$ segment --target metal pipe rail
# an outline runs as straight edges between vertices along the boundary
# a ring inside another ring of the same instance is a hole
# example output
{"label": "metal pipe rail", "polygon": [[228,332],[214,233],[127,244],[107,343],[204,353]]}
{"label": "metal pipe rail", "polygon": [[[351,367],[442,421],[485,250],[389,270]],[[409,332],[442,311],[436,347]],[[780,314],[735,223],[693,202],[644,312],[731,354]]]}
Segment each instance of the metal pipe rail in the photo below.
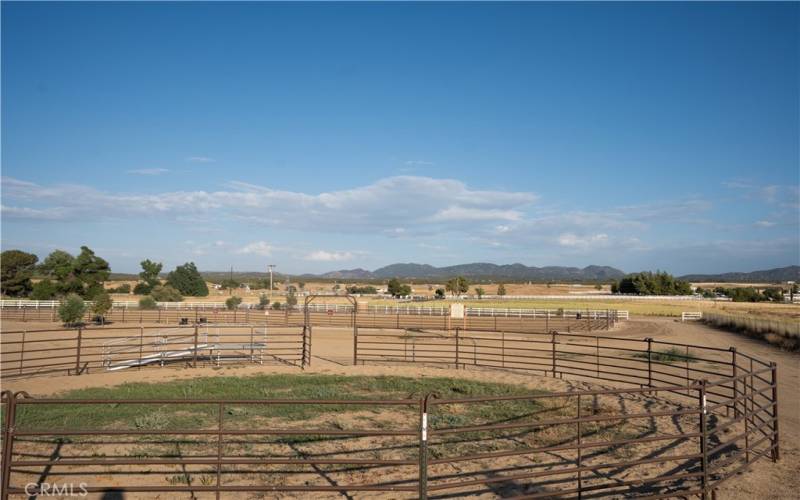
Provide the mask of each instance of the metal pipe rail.
{"label": "metal pipe rail", "polygon": [[[518,498],[538,498],[587,493],[653,498],[697,494],[705,498],[748,465],[770,453],[773,461],[779,459],[776,387],[745,386],[721,406],[709,405],[708,388],[770,372],[770,381],[777,380],[775,364],[709,383],[703,380],[668,385],[494,396],[444,397],[429,393],[419,398],[326,400],[318,399],[262,399],[228,400],[206,399],[34,399],[23,393],[3,392],[2,500],[12,495],[33,493],[20,486],[27,476],[40,474],[35,468],[46,468],[46,476],[97,477],[97,466],[110,474],[122,466],[127,475],[148,472],[137,485],[87,485],[87,491],[172,492],[297,492],[390,492],[425,499],[430,494],[465,495],[486,492],[498,483],[519,485]],[[134,406],[199,407],[215,425],[175,429],[132,429],[77,427],[36,428],[36,414],[41,408],[77,405],[93,407],[112,405]],[[301,426],[292,422],[264,425],[241,422],[235,407],[280,407],[310,405],[335,406],[337,415],[366,408],[397,408],[392,428]],[[149,457],[98,456],[89,449],[111,436],[118,447],[178,437],[185,443],[193,436],[202,438],[212,452]],[[287,444],[283,436],[313,437],[325,444],[321,454],[311,449],[249,450],[271,438]],[[152,467],[179,467],[208,481],[180,486],[156,481]],[[62,443],[71,443],[56,456],[32,452],[31,448],[45,442]],[[242,474],[282,477],[280,481],[241,484]],[[374,446],[368,459],[358,454],[364,445],[358,439],[371,439]],[[616,400],[640,401],[642,410],[624,410]],[[716,410],[730,407],[747,409],[731,419]],[[773,399],[768,404],[754,405],[753,398],[772,391]],[[636,433],[638,420],[650,421],[653,430]],[[676,429],[665,433],[656,422],[672,422]],[[770,417],[759,425],[749,425],[760,412]],[[614,480],[617,472],[599,473],[604,470],[625,471],[628,480]],[[637,477],[637,467],[649,467],[642,477]],[[486,418],[477,409],[489,406]],[[524,493],[536,484],[539,493]],[[289,472],[276,466],[300,467]],[[346,474],[348,481],[338,480],[337,474]],[[734,436],[721,439],[734,428]],[[709,425],[709,414],[718,417]],[[551,461],[534,460],[538,455]],[[241,466],[257,467],[242,471]]]}

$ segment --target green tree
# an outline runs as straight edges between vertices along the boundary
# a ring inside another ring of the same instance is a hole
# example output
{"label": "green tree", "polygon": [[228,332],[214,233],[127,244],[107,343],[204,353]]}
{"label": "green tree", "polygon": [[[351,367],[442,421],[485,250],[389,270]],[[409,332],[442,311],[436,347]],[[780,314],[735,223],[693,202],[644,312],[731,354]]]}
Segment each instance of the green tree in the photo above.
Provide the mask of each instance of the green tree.
{"label": "green tree", "polygon": [[170,272],[167,278],[168,284],[179,291],[183,296],[207,296],[209,293],[207,285],[193,262],[189,262],[177,267],[174,271]]}
{"label": "green tree", "polygon": [[148,295],[149,296],[142,297],[139,301],[139,308],[145,310],[154,310],[158,308],[157,302],[153,297]]}
{"label": "green tree", "polygon": [[110,273],[110,267],[107,261],[97,255],[90,249],[86,246],[81,246],[81,252],[75,259],[73,263],[73,275],[83,284],[83,297],[91,299],[104,291],[103,283],[108,280]]}
{"label": "green tree", "polygon": [[181,302],[183,298],[180,292],[171,286],[169,285],[156,285],[152,290],[150,296],[158,302]]}
{"label": "green tree", "polygon": [[[164,267],[164,265],[160,262],[154,262],[149,259],[145,259],[138,264],[142,267],[142,272],[139,273],[139,277],[146,286],[148,290],[146,294],[162,281],[158,277]],[[144,288],[139,290],[144,291]]]}
{"label": "green tree", "polygon": [[480,299],[481,299],[485,293],[485,290],[481,287],[477,287],[475,290],[479,300]]}
{"label": "green tree", "polygon": [[107,261],[98,256],[86,246],[82,246],[80,254],[76,257],[62,250],[56,250],[47,257],[40,267],[40,271],[48,277],[53,279],[57,282],[60,294],[66,294],[74,293],[90,299],[104,290],[103,283],[109,278],[110,268]]}
{"label": "green tree", "polygon": [[692,292],[690,283],[675,278],[671,275],[665,272],[641,272],[626,276],[619,281],[616,287],[612,286],[612,290],[616,293],[642,295],[691,295]]}
{"label": "green tree", "polygon": [[277,301],[276,301],[274,302],[273,302],[272,306],[271,306],[273,310],[280,310],[281,308],[281,303]]}
{"label": "green tree", "polygon": [[500,285],[499,283],[497,290],[497,294],[498,296],[502,296],[506,295],[506,290],[505,285],[501,283]]}
{"label": "green tree", "polygon": [[262,293],[259,297],[258,309],[263,310],[268,308],[269,306],[269,298],[266,294]]}
{"label": "green tree", "polygon": [[387,285],[387,290],[389,294],[395,297],[398,297],[410,295],[412,291],[410,286],[406,284],[402,284],[397,278],[392,278]]}
{"label": "green tree", "polygon": [[49,279],[43,279],[34,285],[31,293],[30,298],[34,300],[52,300],[58,295],[58,286]]}
{"label": "green tree", "polygon": [[446,281],[446,290],[451,292],[454,295],[458,295],[463,294],[468,292],[469,288],[469,283],[467,279],[463,276],[459,276]]}
{"label": "green tree", "polygon": [[445,290],[442,288],[437,288],[435,291],[435,297],[438,299],[444,299],[445,295]]}
{"label": "green tree", "polygon": [[152,287],[151,287],[147,284],[143,282],[140,282],[135,285],[133,289],[133,293],[136,295],[148,295],[152,291]]}
{"label": "green tree", "polygon": [[80,322],[87,310],[87,308],[82,297],[76,294],[68,294],[61,303],[58,309],[59,316],[63,323],[69,325],[73,325]]}
{"label": "green tree", "polygon": [[33,288],[31,280],[38,258],[36,255],[17,250],[9,250],[0,253],[0,288],[3,294],[14,297],[25,296],[29,294]]}
{"label": "green tree", "polygon": [[110,311],[113,305],[112,297],[105,291],[98,294],[94,297],[94,302],[92,308],[93,312],[100,317],[102,324],[105,324],[105,314]]}
{"label": "green tree", "polygon": [[233,310],[237,308],[242,302],[242,298],[237,296],[230,296],[225,302],[226,308],[229,310]]}

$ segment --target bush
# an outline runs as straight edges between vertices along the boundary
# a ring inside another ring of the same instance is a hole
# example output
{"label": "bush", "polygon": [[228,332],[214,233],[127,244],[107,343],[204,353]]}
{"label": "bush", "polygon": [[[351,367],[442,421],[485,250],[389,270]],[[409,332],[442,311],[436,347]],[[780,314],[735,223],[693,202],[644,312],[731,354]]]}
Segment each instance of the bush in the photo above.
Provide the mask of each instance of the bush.
{"label": "bush", "polygon": [[76,324],[80,322],[87,310],[86,304],[84,302],[83,298],[76,294],[69,294],[62,302],[59,307],[58,312],[60,318],[65,324],[70,325]]}
{"label": "bush", "polygon": [[147,295],[151,293],[152,289],[152,287],[146,283],[139,282],[141,283],[137,283],[133,289],[133,293],[137,295]]}
{"label": "bush", "polygon": [[139,300],[139,308],[145,310],[152,310],[157,309],[157,302],[153,297],[148,295]]}
{"label": "bush", "polygon": [[445,290],[442,288],[437,288],[435,291],[435,297],[438,299],[444,299],[445,297]]}
{"label": "bush", "polygon": [[94,297],[94,303],[92,308],[93,312],[99,316],[103,324],[105,323],[104,316],[113,306],[113,302],[111,296],[107,292],[103,292]]}
{"label": "bush", "polygon": [[51,300],[56,297],[58,290],[57,285],[47,278],[33,285],[32,294],[31,292],[30,298],[34,300]]}
{"label": "bush", "polygon": [[501,283],[500,285],[499,283],[497,290],[497,294],[498,296],[502,296],[506,295],[506,292],[505,285]]}
{"label": "bush", "polygon": [[359,286],[353,285],[346,288],[347,292],[351,294],[377,294],[377,289],[373,286]]}
{"label": "bush", "polygon": [[275,310],[280,310],[281,308],[281,303],[277,301],[275,301],[272,305],[272,309]]}
{"label": "bush", "polygon": [[269,299],[267,295],[262,293],[259,297],[258,309],[261,310],[267,309],[269,306]]}
{"label": "bush", "polygon": [[118,287],[107,290],[111,293],[124,294],[129,294],[131,291],[131,285],[127,283],[124,283]]}
{"label": "bush", "polygon": [[183,300],[183,298],[178,290],[168,285],[156,285],[153,289],[150,295],[155,300],[159,302],[179,302]]}
{"label": "bush", "polygon": [[233,310],[237,308],[242,302],[242,298],[241,298],[237,296],[230,296],[225,302],[226,308],[229,310]]}

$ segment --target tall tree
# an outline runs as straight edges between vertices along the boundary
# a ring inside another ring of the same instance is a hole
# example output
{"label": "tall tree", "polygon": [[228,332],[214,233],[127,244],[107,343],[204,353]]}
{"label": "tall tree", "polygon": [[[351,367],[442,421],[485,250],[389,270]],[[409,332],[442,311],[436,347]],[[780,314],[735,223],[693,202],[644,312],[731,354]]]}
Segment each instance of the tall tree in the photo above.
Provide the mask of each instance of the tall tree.
{"label": "tall tree", "polygon": [[40,266],[40,270],[47,276],[54,279],[57,283],[59,294],[64,295],[75,293],[85,298],[90,299],[103,291],[103,283],[109,278],[110,270],[108,262],[98,256],[86,246],[82,246],[80,254],[76,257],[62,250],[56,250],[49,255]]}
{"label": "tall tree", "polygon": [[153,289],[156,285],[160,284],[159,275],[163,267],[163,264],[158,262],[153,262],[147,259],[140,262],[143,271],[139,273],[140,279],[146,284],[148,292]]}
{"label": "tall tree", "polygon": [[83,296],[88,299],[92,299],[96,296],[104,291],[103,283],[108,280],[110,273],[110,267],[107,261],[97,255],[90,249],[86,246],[82,246],[80,254],[74,259],[74,274],[83,284]]}
{"label": "tall tree", "polygon": [[177,267],[174,271],[170,272],[167,278],[168,284],[179,291],[182,295],[189,296],[207,296],[209,292],[207,285],[193,262],[189,262]]}
{"label": "tall tree", "polygon": [[31,279],[38,259],[36,255],[17,250],[10,250],[0,253],[0,286],[3,294],[16,297],[28,295],[32,289]]}
{"label": "tall tree", "polygon": [[467,279],[463,276],[459,276],[446,281],[446,290],[450,291],[454,295],[462,294],[466,293],[469,289],[469,283]]}
{"label": "tall tree", "polygon": [[497,293],[498,296],[502,296],[506,295],[506,289],[504,284],[502,283],[498,284]]}

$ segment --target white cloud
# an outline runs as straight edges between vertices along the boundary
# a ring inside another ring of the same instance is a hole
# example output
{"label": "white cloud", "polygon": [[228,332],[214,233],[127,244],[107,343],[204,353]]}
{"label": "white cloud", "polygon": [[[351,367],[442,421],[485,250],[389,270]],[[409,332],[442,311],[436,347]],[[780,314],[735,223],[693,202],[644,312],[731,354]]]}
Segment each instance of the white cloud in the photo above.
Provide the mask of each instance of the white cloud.
{"label": "white cloud", "polygon": [[155,176],[164,174],[169,172],[169,169],[159,168],[147,168],[143,169],[139,169],[127,170],[126,173],[136,175]]}
{"label": "white cloud", "polygon": [[187,162],[198,163],[212,163],[217,161],[213,158],[205,156],[192,156],[187,158],[186,159]]}
{"label": "white cloud", "polygon": [[562,233],[557,240],[559,245],[566,247],[584,249],[598,247],[603,247],[609,245],[609,238],[607,234],[602,233],[584,236],[580,236],[573,233]]}
{"label": "white cloud", "polygon": [[295,227],[301,220],[305,229],[319,231],[369,233],[395,228],[419,231],[426,230],[439,233],[469,223],[503,220],[519,220],[523,215],[522,209],[538,199],[533,193],[521,192],[473,190],[458,180],[408,176],[384,178],[371,184],[350,189],[316,194],[278,190],[241,182],[230,182],[227,189],[215,191],[169,191],[156,194],[127,194],[102,192],[90,187],[78,185],[59,185],[45,186],[10,178],[3,178],[3,194],[6,199],[15,201],[14,217],[44,218],[44,211],[58,208],[63,219],[80,219],[100,213],[107,218],[137,218],[143,215],[177,218],[206,216],[220,220],[235,220],[276,227]]}
{"label": "white cloud", "polygon": [[409,160],[404,162],[406,166],[431,166],[435,165],[435,163],[430,161],[420,160]]}
{"label": "white cloud", "polygon": [[311,253],[306,256],[304,259],[312,261],[331,262],[352,260],[354,257],[354,253],[347,251],[342,252],[336,251],[331,252],[322,250],[318,250]]}
{"label": "white cloud", "polygon": [[767,228],[775,226],[776,224],[775,222],[764,220],[760,220],[754,223],[754,225],[758,227]]}
{"label": "white cloud", "polygon": [[234,253],[241,254],[247,254],[263,256],[270,256],[272,252],[273,247],[264,241],[257,241],[248,244],[238,250]]}
{"label": "white cloud", "polygon": [[450,206],[440,211],[433,216],[431,220],[438,221],[489,221],[498,220],[517,221],[522,218],[522,213],[515,210],[507,210],[483,208],[470,208],[458,206]]}

